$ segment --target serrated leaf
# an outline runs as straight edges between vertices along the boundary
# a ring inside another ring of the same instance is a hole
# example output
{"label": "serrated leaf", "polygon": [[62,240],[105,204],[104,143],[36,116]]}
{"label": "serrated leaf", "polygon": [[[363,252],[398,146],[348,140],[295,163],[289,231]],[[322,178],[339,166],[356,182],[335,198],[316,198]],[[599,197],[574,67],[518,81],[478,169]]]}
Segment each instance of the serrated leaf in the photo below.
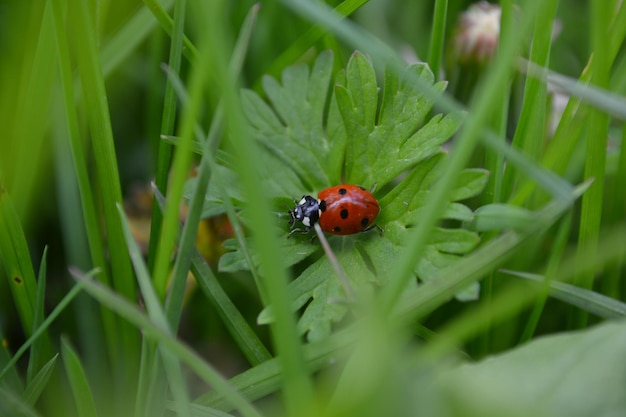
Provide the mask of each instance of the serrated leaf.
{"label": "serrated leaf", "polygon": [[[266,103],[254,92],[245,90],[242,94],[242,103],[250,124],[252,134],[260,143],[264,152],[263,159],[269,154],[274,156],[281,163],[263,164],[272,168],[266,179],[280,183],[286,174],[306,176],[306,180],[314,187],[320,187],[329,183],[329,176],[340,175],[340,172],[330,172],[326,163],[331,147],[323,127],[324,111],[332,69],[332,53],[326,52],[319,55],[311,71],[306,65],[291,66],[283,72],[282,85],[272,77],[266,76],[263,80],[263,86],[270,102]],[[303,190],[294,188],[286,191],[298,194]]]}
{"label": "serrated leaf", "polygon": [[475,211],[473,221],[468,225],[472,230],[481,231],[496,231],[508,229],[519,230],[526,230],[530,224],[535,221],[535,217],[534,213],[522,207],[504,204],[491,204],[480,207]]}
{"label": "serrated leaf", "polygon": [[457,220],[465,222],[471,222],[474,218],[474,214],[471,209],[464,205],[459,203],[451,203],[446,209],[442,216],[443,219]]}
{"label": "serrated leaf", "polygon": [[[412,75],[422,78],[431,84],[434,78],[432,73],[425,64],[417,64],[409,67],[401,79],[394,71],[387,70],[380,114],[376,120],[377,111],[375,105],[378,101],[378,89],[375,84],[374,70],[371,64],[362,54],[354,53],[348,64],[346,79],[344,83],[338,82],[335,88],[335,98],[345,126],[349,141],[346,148],[346,174],[347,182],[363,184],[369,186],[376,183],[379,187],[386,184],[405,170],[439,152],[439,146],[454,134],[460,123],[459,115],[435,116],[423,126],[424,119],[432,108],[433,102],[419,91],[411,80]],[[435,87],[441,91],[445,88],[445,83],[438,83]]]}
{"label": "serrated leaf", "polygon": [[457,185],[451,194],[451,199],[454,201],[458,201],[467,199],[477,195],[483,190],[487,183],[489,174],[488,170],[480,169],[464,169],[459,177]]}
{"label": "serrated leaf", "polygon": [[[306,334],[310,341],[319,340],[329,335],[332,323],[340,321],[348,310],[346,294],[330,263],[318,261],[309,266],[299,277],[290,284],[289,289],[293,302],[291,307],[295,310],[307,305],[306,310],[298,322],[298,329],[302,334]],[[351,281],[354,291],[362,296],[371,293],[374,287],[378,285],[377,276],[372,273],[361,254],[357,251],[349,250],[336,251],[339,262],[357,278]],[[261,324],[269,323],[272,319],[271,306],[262,311],[257,321]],[[335,245],[342,243],[334,240]]]}
{"label": "serrated leaf", "polygon": [[[432,115],[433,103],[414,82],[416,76],[442,93],[446,82],[434,83],[434,76],[426,64],[410,65],[403,74],[387,68],[383,89],[379,87],[373,65],[366,56],[357,52],[352,55],[345,70],[337,73],[331,87],[332,57],[330,53],[320,54],[312,68],[298,66],[287,68],[279,81],[267,76],[263,81],[267,102],[252,91],[243,91],[242,96],[252,135],[261,143],[265,170],[262,175],[273,198],[286,197],[298,198],[309,189],[314,192],[344,182],[382,189],[387,194],[378,196],[381,208],[376,224],[385,229],[382,237],[375,232],[343,237],[330,237],[329,242],[356,293],[365,296],[385,284],[392,265],[406,239],[407,228],[413,227],[432,189],[442,174],[443,161],[447,157],[440,146],[458,130],[461,114]],[[344,318],[350,306],[340,301],[347,298],[326,257],[321,254],[319,243],[309,241],[310,237],[296,234],[284,241],[285,265],[293,265],[306,259],[309,264],[289,286],[293,310],[303,309],[297,328],[311,340],[320,340],[332,332],[332,325]],[[434,231],[431,242],[422,254],[416,254],[416,279],[406,290],[416,287],[419,280],[433,279],[439,270],[453,263],[476,247],[480,240],[476,232],[447,225]],[[446,209],[440,218],[468,223],[474,219],[474,213],[458,201],[478,195],[486,184],[487,171],[469,169],[461,173]],[[236,249],[222,257],[219,265],[220,271],[232,271],[250,268],[242,254]],[[479,288],[477,284],[456,296],[460,299],[476,299]],[[272,321],[271,307],[266,307],[258,317],[259,324]],[[262,275],[262,266],[258,265],[252,248],[251,253],[253,266]],[[288,226],[285,218],[283,232],[287,234]]]}
{"label": "serrated leaf", "polygon": [[[250,266],[241,251],[239,251],[240,246],[236,239],[230,239],[223,244],[224,248],[234,252],[228,252],[221,256],[218,265],[219,272],[232,272],[250,270]],[[284,239],[282,252],[284,256],[283,262],[287,265],[293,265],[301,261],[318,250],[318,245],[310,243],[310,236],[307,236],[302,244],[295,245],[290,241]],[[252,262],[258,267],[257,257],[254,250],[251,250],[252,256]],[[248,240],[247,244],[249,248],[253,249],[253,244],[252,240]],[[295,235],[292,239],[299,239]]]}

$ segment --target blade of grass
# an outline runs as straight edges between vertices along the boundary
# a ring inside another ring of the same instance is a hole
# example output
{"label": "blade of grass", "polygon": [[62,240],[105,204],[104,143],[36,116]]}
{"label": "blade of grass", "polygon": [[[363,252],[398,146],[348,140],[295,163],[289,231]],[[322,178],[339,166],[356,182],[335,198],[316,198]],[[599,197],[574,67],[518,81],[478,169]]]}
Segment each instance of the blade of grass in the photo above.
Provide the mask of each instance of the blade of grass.
{"label": "blade of grass", "polygon": [[[121,188],[106,93],[96,38],[93,28],[90,24],[92,20],[86,2],[74,2],[69,9],[70,20],[69,25],[73,30],[73,37],[85,103],[88,110],[87,117],[91,131],[95,165],[99,187],[101,191],[111,265],[111,275],[114,288],[126,298],[136,300],[136,294],[129,257],[125,250],[124,238],[115,204],[122,203]],[[136,374],[137,355],[139,351],[138,336],[132,328],[124,323],[119,323],[118,335],[124,355],[119,357],[124,363],[118,369],[123,376],[120,383],[129,385],[129,389],[121,391],[131,393],[130,386],[136,385],[132,382]]]}
{"label": "blade of grass", "polygon": [[[20,77],[24,82],[20,87],[19,96],[15,97],[15,115],[7,119],[5,129],[10,129],[8,135],[16,145],[10,153],[11,157],[5,159],[6,166],[2,168],[7,186],[12,195],[14,207],[27,224],[31,215],[36,214],[33,198],[42,177],[33,166],[47,166],[48,154],[44,152],[48,119],[47,113],[51,102],[52,89],[56,72],[49,70],[55,68],[52,30],[53,20],[50,5],[46,3],[36,32],[37,40],[34,46],[34,55],[30,50],[26,54],[22,62],[14,65],[23,65],[22,70],[24,75]],[[20,42],[23,48],[29,46],[24,44],[28,35],[23,31],[20,35],[24,38]],[[27,334],[33,328],[25,325],[24,330]],[[38,10],[41,5],[30,5],[34,10]]]}
{"label": "blade of grass", "polygon": [[229,402],[244,416],[251,417],[261,417],[260,413],[239,393],[209,364],[189,348],[177,340],[170,334],[154,323],[137,307],[100,284],[92,280],[79,271],[71,270],[72,274],[80,283],[81,287],[99,301],[133,324],[143,332],[145,336],[149,337],[161,345],[167,348],[190,367],[197,375],[227,398]]}
{"label": "blade of grass", "polygon": [[599,88],[598,86],[585,84],[579,80],[573,79],[550,70],[543,66],[538,65],[532,62],[522,60],[521,71],[526,73],[536,79],[549,83],[554,87],[567,94],[576,97],[598,109],[603,111],[616,118],[622,120],[626,120],[626,99],[608,89]]}
{"label": "blade of grass", "polygon": [[[481,305],[474,310],[464,314],[455,319],[440,332],[438,338],[417,352],[417,360],[423,363],[430,363],[446,354],[481,331],[487,317],[491,317],[492,322],[501,322],[517,314],[529,305],[540,291],[540,287],[530,288],[519,282],[514,282],[509,284],[507,288],[501,291],[491,306]],[[559,296],[567,295],[567,299],[586,308],[591,308],[598,312],[607,313],[613,316],[617,313],[621,316],[624,307],[623,303],[615,304],[613,300],[587,290],[574,286],[564,286],[564,282],[571,281],[582,272],[577,265],[579,260],[583,268],[583,273],[599,270],[616,259],[626,254],[626,241],[622,238],[626,232],[626,223],[604,235],[599,247],[599,254],[590,251],[583,253],[577,250],[565,255],[562,265],[550,285],[557,284]]]}
{"label": "blade of grass", "polygon": [[14,354],[12,357],[9,348],[9,342],[2,333],[2,329],[0,327],[0,366],[2,366],[2,372],[0,372],[0,387],[5,386],[11,386],[13,391],[18,393],[24,391],[23,383],[18,371],[14,366],[17,361]]}
{"label": "blade of grass", "polygon": [[[536,161],[540,160],[543,147],[545,127],[545,116],[547,105],[547,85],[541,80],[534,78],[526,78],[521,112],[512,142],[514,146],[520,149],[532,159]],[[558,4],[558,0],[545,1],[541,12],[538,16],[535,25],[530,54],[530,61],[543,67],[548,67],[550,60],[550,54],[552,34],[552,28]],[[504,195],[509,197],[515,185],[519,180],[517,170],[506,170],[504,190]],[[526,204],[526,207],[534,208],[536,203]]]}
{"label": "blade of grass", "polygon": [[428,63],[435,77],[435,81],[439,79],[439,75],[442,59],[446,29],[446,25],[448,2],[447,0],[435,0],[433,23],[428,59]]}
{"label": "blade of grass", "polygon": [[22,398],[28,405],[34,406],[38,400],[41,394],[46,387],[55,370],[56,361],[58,357],[58,352],[30,379],[22,396]]}
{"label": "blade of grass", "polygon": [[[164,376],[160,361],[153,346],[143,343],[142,360],[140,370],[140,382],[139,391],[145,393],[139,397],[136,405],[137,415],[149,416],[163,407],[163,399],[166,389],[165,384],[161,382]],[[176,1],[174,12],[174,20],[169,32],[171,36],[168,63],[168,68],[175,73],[180,72],[183,49],[183,40],[189,42],[184,36],[184,18],[186,10],[186,1]],[[174,133],[177,110],[177,99],[174,87],[169,79],[166,79],[165,94],[161,119],[160,134],[170,135]],[[172,146],[156,137],[157,147],[157,168],[155,180],[161,189],[167,190],[172,154]],[[154,272],[157,247],[160,240],[163,220],[163,210],[153,201],[153,206],[149,240],[148,259],[148,269]],[[148,0],[147,4],[155,15],[169,18],[163,9],[156,3],[157,10],[154,3]],[[180,370],[173,362],[173,358],[168,356],[168,372],[178,379]],[[188,414],[189,410],[184,408],[182,398],[186,399],[183,391],[179,390],[177,394],[181,413]],[[165,351],[163,355],[169,355]]]}
{"label": "blade of grass", "polygon": [[516,253],[523,243],[534,237],[539,231],[544,230],[560,218],[565,211],[569,209],[576,199],[588,188],[589,184],[585,183],[575,189],[568,199],[555,199],[536,213],[536,221],[530,224],[527,230],[523,232],[510,231],[489,242],[458,262],[440,272],[440,277],[447,277],[443,279],[434,279],[423,284],[410,299],[404,299],[397,308],[397,314],[404,320],[418,320],[451,298],[458,292],[496,268]]}
{"label": "blade of grass", "polygon": [[130,258],[134,267],[141,294],[145,308],[150,318],[155,325],[159,326],[163,332],[171,333],[163,310],[158,295],[153,286],[147,266],[144,262],[143,255],[134,237],[122,206],[118,203],[117,209]]}
{"label": "blade of grass", "polygon": [[520,339],[520,345],[530,340],[534,335],[541,316],[544,309],[545,303],[549,294],[550,285],[558,269],[570,235],[573,213],[570,211],[561,221],[556,234],[553,245],[549,251],[550,255],[546,269],[546,277],[545,284],[538,296]]}
{"label": "blade of grass", "polygon": [[[622,192],[626,187],[626,125],[622,127],[621,144],[619,155],[617,171],[613,179],[612,190],[608,193],[614,197],[610,208],[609,219],[614,225],[623,220],[624,214],[624,207],[626,207],[626,194]],[[626,287],[622,283],[621,276],[626,258],[621,258],[611,265],[607,273],[603,283],[603,292],[606,294],[615,298],[619,298],[624,295],[619,293],[622,290]]]}
{"label": "blade of grass", "polygon": [[245,123],[242,118],[242,109],[236,85],[236,81],[226,64],[228,53],[225,49],[225,35],[227,31],[221,17],[224,10],[225,2],[196,3],[203,12],[200,16],[208,21],[209,30],[206,40],[215,56],[215,62],[209,69],[215,83],[212,88],[221,95],[224,104],[225,124],[231,146],[237,156],[237,171],[240,175],[242,187],[250,208],[250,223],[252,234],[263,270],[262,287],[266,294],[275,314],[275,320],[271,325],[273,343],[284,367],[284,403],[288,414],[297,416],[303,408],[315,415],[313,386],[303,358],[294,315],[291,309],[287,283],[287,274],[277,240],[270,203],[263,191],[262,181],[258,174],[258,153],[256,149],[257,144],[244,129]]}
{"label": "blade of grass", "polygon": [[[251,364],[255,365],[272,357],[223,290],[204,261],[194,249],[191,257],[192,269],[201,288],[216,307],[219,314],[231,334]],[[187,231],[195,236],[195,232],[204,200],[204,191],[211,171],[215,172],[215,160],[213,155],[217,147],[223,117],[222,104],[219,103],[208,137],[201,146],[202,157],[198,174],[198,184],[191,201],[191,205],[185,225]],[[254,21],[259,9],[256,5],[251,9],[242,26],[242,30],[234,50],[230,65],[232,73],[237,74],[241,69]],[[229,198],[225,196],[225,202],[229,216],[238,236],[243,237],[243,233]],[[183,102],[187,102],[187,93],[177,77],[168,71],[169,78],[177,88],[178,94]],[[176,290],[172,289],[167,307],[173,317],[180,314],[169,301],[174,299]],[[160,206],[166,201],[157,187],[154,192]],[[179,305],[182,301],[184,288],[178,290]],[[219,178],[213,176],[214,183],[220,182]],[[246,245],[245,241],[242,237],[244,250]],[[223,191],[223,195],[227,196],[228,192]],[[182,242],[187,241],[183,235]],[[203,139],[198,137],[197,143]],[[180,252],[184,252],[182,246]]]}
{"label": "blade of grass", "polygon": [[[184,34],[184,20],[186,5],[186,1],[177,1],[174,13],[174,22],[170,45],[170,52],[168,62],[168,68],[177,75],[180,71],[182,51],[183,47],[182,39]],[[173,135],[177,109],[177,99],[175,90],[169,79],[166,79],[165,95],[163,105],[163,111],[161,121],[161,135]],[[157,166],[155,181],[159,189],[167,193],[168,178],[172,154],[172,146],[164,141],[154,138],[158,141]],[[149,244],[148,259],[149,270],[153,271],[154,269],[156,250],[160,237],[163,218],[163,214],[154,201],[153,205]]]}
{"label": "blade of grass", "polygon": [[97,408],[93,396],[93,394],[81,362],[79,357],[70,345],[67,339],[63,336],[61,345],[62,355],[70,386],[72,390],[78,414],[82,417],[98,417]]}
{"label": "blade of grass", "polygon": [[502,270],[501,272],[514,276],[539,283],[548,287],[550,296],[560,300],[603,318],[610,319],[618,319],[626,317],[626,304],[620,301],[593,291],[578,287],[567,283],[551,280],[541,275],[518,271]]}
{"label": "blade of grass", "polygon": [[221,319],[243,353],[251,365],[255,366],[268,360],[271,359],[271,355],[248,324],[221,286],[210,268],[200,254],[196,251],[192,257],[191,269],[197,281],[200,288],[208,299],[215,307]]}
{"label": "blade of grass", "polygon": [[[490,173],[486,187],[482,197],[483,205],[502,203],[505,199],[503,195],[503,188],[505,173],[505,153],[492,147],[486,146],[484,161],[485,167]],[[508,149],[508,144],[506,140],[512,81],[508,80],[507,87],[503,89],[499,98],[500,102],[500,112],[495,112],[490,124],[495,133],[494,141],[500,142],[504,149]],[[511,0],[504,0],[500,2],[501,12],[498,51],[501,45],[509,44],[509,40],[514,34],[515,29],[513,5]],[[494,286],[495,272],[491,272],[481,284],[481,299],[486,303],[490,303]],[[485,331],[480,337],[477,343],[479,352],[485,354],[491,350],[492,338],[490,324],[488,323]],[[487,242],[496,236],[496,232],[483,234],[481,241]],[[543,172],[542,170],[530,169],[530,172]],[[516,169],[524,169],[519,167]]]}
{"label": "blade of grass", "polygon": [[[53,9],[55,45],[58,58],[64,113],[64,119],[60,118],[57,124],[61,125],[61,119],[66,125],[66,129],[58,128],[64,132],[61,136],[64,141],[67,136],[72,157],[71,165],[74,172],[79,191],[81,213],[87,239],[91,265],[102,272],[98,277],[102,282],[110,283],[111,281],[105,256],[99,218],[96,211],[87,162],[86,152],[81,136],[76,108],[73,70],[70,61],[69,47],[65,31],[65,3],[58,0],[49,2]],[[114,316],[107,310],[101,309],[100,314],[104,328],[104,340],[107,345],[109,357],[113,364],[119,363],[117,343],[117,327]],[[84,345],[89,346],[93,340],[97,340],[92,334],[88,334]]]}
{"label": "blade of grass", "polygon": [[41,325],[15,353],[0,372],[0,380],[2,380],[5,375],[12,370],[14,366],[21,357],[28,349],[48,328],[67,306],[80,292],[80,287],[76,284],[63,298]]}
{"label": "blade of grass", "polygon": [[[288,65],[294,62],[312,46],[316,42],[324,36],[327,35],[327,31],[323,26],[315,25],[308,30],[299,38],[292,42],[288,48],[272,63],[268,69],[264,71],[264,75],[269,75],[278,78],[282,70]],[[334,9],[341,16],[346,17],[351,15],[369,0],[345,0]],[[261,86],[261,77],[255,83],[254,89],[259,90]]]}
{"label": "blade of grass", "polygon": [[[166,304],[166,312],[170,325],[174,330],[178,328],[178,324],[182,311],[187,275],[195,249],[196,237],[211,173],[215,171],[215,152],[219,145],[219,136],[222,130],[222,119],[223,113],[221,104],[218,104],[218,110],[215,114],[208,136],[205,142],[205,148],[200,161],[195,190],[190,201],[186,219],[182,229],[177,258],[173,267],[171,289]],[[229,64],[230,72],[237,77],[240,72],[258,12],[258,6],[252,6],[243,24]],[[175,73],[169,72],[168,73],[175,77]],[[214,182],[220,179],[213,177]]]}
{"label": "blade of grass", "polygon": [[[582,100],[576,97],[570,97],[556,130],[544,153],[542,160],[543,166],[559,174],[563,174],[572,162],[572,156],[581,144],[581,138],[583,130],[586,126],[589,107],[581,104]],[[609,38],[610,48],[610,62],[615,60],[626,35],[626,8],[620,7],[616,14],[614,14],[610,24],[610,33],[615,35]],[[576,88],[572,87],[572,92],[579,92],[582,97],[586,94],[579,86],[586,85],[590,82],[592,72],[591,67],[592,59],[590,58],[579,79]],[[533,192],[534,184],[526,181],[519,189],[511,200],[513,202],[519,202],[524,200]],[[541,69],[539,75],[543,74]]]}
{"label": "blade of grass", "polygon": [[[175,21],[167,14],[166,9],[170,7],[163,6],[157,0],[144,0],[144,3],[165,31],[171,37],[175,36]],[[188,38],[183,33],[182,42],[183,48],[182,52],[188,59],[192,63],[196,61],[198,57],[198,51]],[[167,5],[171,6],[174,0],[170,0],[173,1]]]}
{"label": "blade of grass", "polygon": [[[284,385],[283,368],[280,358],[274,358],[239,374],[230,379],[229,383],[251,401],[259,399],[269,394],[279,391]],[[346,347],[354,343],[354,328],[348,328],[339,331],[326,340],[303,345],[302,349],[308,368],[313,372],[319,370],[337,362],[337,358],[345,353]],[[232,409],[222,394],[214,390],[197,398],[194,403],[228,411]]]}
{"label": "blade of grass", "polygon": [[[135,49],[139,47],[152,30],[156,27],[157,22],[153,12],[147,7],[143,7],[138,10],[106,43],[103,47],[101,54],[102,70],[105,78],[121,65]],[[161,0],[161,6],[163,10],[167,10],[171,8],[175,0]]]}
{"label": "blade of grass", "polygon": [[[254,366],[271,359],[271,356],[244,318],[225,292],[209,266],[196,249],[191,258],[191,270],[194,275],[200,288],[216,309],[219,316],[246,358]],[[156,200],[161,207],[165,202],[165,198],[157,188],[153,188]]]}
{"label": "blade of grass", "polygon": [[12,391],[4,387],[0,387],[0,415],[7,416],[34,417],[38,417],[40,416],[33,407],[26,404]]}
{"label": "blade of grass", "polygon": [[[590,114],[587,132],[587,145],[584,178],[593,178],[594,182],[582,199],[578,244],[580,252],[593,251],[597,249],[599,239],[605,187],[604,182],[606,167],[606,150],[609,120],[608,115],[598,110],[592,110]],[[592,68],[591,82],[598,87],[608,89],[610,77],[611,60],[609,54],[609,45],[606,41],[606,22],[609,22],[612,11],[608,2],[598,2],[591,5],[592,27],[592,42],[594,53]],[[595,271],[589,271],[589,273],[580,275],[576,281],[579,286],[588,289],[592,288]],[[570,318],[574,327],[585,327],[588,319],[586,312],[581,311]]]}
{"label": "blade of grass", "polygon": [[[31,334],[33,334],[36,330],[40,326],[44,319],[44,308],[46,288],[47,266],[47,255],[48,247],[46,246],[43,252],[38,275],[36,302],[33,317],[33,326]],[[27,385],[31,382],[33,377],[39,370],[39,365],[43,353],[42,351],[43,347],[42,343],[43,339],[40,339],[34,343],[30,351],[26,377]]]}
{"label": "blade of grass", "polygon": [[[168,324],[166,316],[156,292],[152,285],[152,281],[149,274],[148,269],[143,260],[143,255],[134,238],[131,230],[126,218],[122,207],[118,204],[118,210],[126,242],[136,273],[137,279],[150,320],[156,326],[165,334],[172,336],[173,332]],[[177,409],[180,415],[189,415],[189,410],[186,405],[189,401],[186,382],[183,376],[182,370],[176,357],[172,355],[169,351],[161,349],[161,357],[163,361],[163,366],[168,379],[169,385],[174,396]],[[151,353],[151,349],[143,350],[143,354],[150,358],[146,362],[150,363],[154,362],[155,369],[150,366],[143,367],[142,375],[152,371],[154,376],[160,374],[158,367],[159,363]],[[155,385],[155,390],[160,391],[160,386]]]}
{"label": "blade of grass", "polygon": [[0,262],[3,266],[18,314],[19,319],[25,334],[30,335],[33,328],[37,289],[37,285],[26,238],[11,198],[0,177]]}
{"label": "blade of grass", "polygon": [[169,261],[174,245],[178,229],[179,213],[179,206],[183,193],[184,183],[188,175],[191,161],[191,144],[203,97],[203,87],[206,80],[206,74],[210,72],[212,52],[207,50],[200,54],[190,74],[189,89],[191,93],[188,106],[184,107],[179,129],[180,143],[175,154],[170,174],[170,183],[168,195],[168,205],[164,211],[164,221],[155,254],[153,277],[157,293],[161,299],[165,299],[166,290],[169,271]]}

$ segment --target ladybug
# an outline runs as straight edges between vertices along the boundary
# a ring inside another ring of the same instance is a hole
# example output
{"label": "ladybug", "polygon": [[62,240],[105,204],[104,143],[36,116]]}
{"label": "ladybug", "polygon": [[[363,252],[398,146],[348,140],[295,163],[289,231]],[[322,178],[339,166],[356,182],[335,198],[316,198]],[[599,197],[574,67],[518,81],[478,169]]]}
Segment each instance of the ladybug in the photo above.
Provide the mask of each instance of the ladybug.
{"label": "ladybug", "polygon": [[[321,190],[317,199],[309,195],[304,195],[300,201],[294,200],[295,208],[289,212],[291,228],[289,236],[297,232],[308,233],[318,221],[323,231],[336,235],[348,235],[366,231],[374,227],[381,228],[372,224],[381,209],[375,197],[366,189],[357,185],[343,184]],[[294,228],[297,222],[301,222],[305,228]]]}

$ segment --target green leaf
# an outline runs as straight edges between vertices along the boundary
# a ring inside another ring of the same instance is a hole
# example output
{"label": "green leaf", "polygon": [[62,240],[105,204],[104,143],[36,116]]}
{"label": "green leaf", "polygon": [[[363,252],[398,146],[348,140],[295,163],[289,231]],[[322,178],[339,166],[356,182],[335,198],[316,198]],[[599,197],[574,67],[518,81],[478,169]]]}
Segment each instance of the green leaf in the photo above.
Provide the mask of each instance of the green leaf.
{"label": "green leaf", "polygon": [[[626,316],[626,304],[620,301],[604,295],[600,293],[562,282],[556,281],[549,281],[549,292],[551,296],[603,318],[614,319],[618,319]],[[516,271],[502,270],[502,272],[529,280],[545,284],[545,277],[540,275]]]}
{"label": "green leaf", "polygon": [[91,388],[88,381],[83,367],[79,357],[66,339],[62,339],[62,354],[65,367],[76,405],[78,415],[86,417],[96,417],[98,414]]}
{"label": "green leaf", "polygon": [[0,389],[0,415],[8,417],[36,417],[40,415],[35,410],[32,406],[27,404],[16,394],[3,386]]}
{"label": "green leaf", "polygon": [[[605,416],[621,416],[626,408],[626,398],[623,394],[626,388],[623,376],[626,372],[626,365],[622,358],[626,345],[626,323],[622,321],[608,323],[584,331],[541,338],[501,355],[491,357],[479,363],[464,365],[444,375],[439,384],[452,396],[446,396],[446,405],[453,408],[461,406],[465,415],[480,415],[484,416],[505,415],[524,415],[560,417]],[[589,389],[594,386],[599,389]]]}
{"label": "green leaf", "polygon": [[535,214],[527,209],[517,206],[502,204],[490,204],[479,208],[474,212],[475,216],[473,220],[469,225],[470,229],[482,232],[489,231],[496,231],[508,229],[519,230],[526,230],[531,223],[535,220]]}
{"label": "green leaf", "polygon": [[202,379],[228,400],[230,404],[240,412],[242,416],[257,417],[261,415],[235,390],[228,383],[209,363],[205,361],[196,353],[188,347],[180,342],[168,332],[150,320],[136,305],[132,304],[109,289],[95,282],[76,269],[70,269],[71,274],[80,282],[80,286],[99,301],[135,325],[142,331],[144,335],[158,342],[160,348],[166,348],[178,358],[185,363]]}
{"label": "green leaf", "polygon": [[28,384],[22,396],[24,401],[32,406],[35,405],[41,394],[47,385],[55,369],[56,361],[58,357],[57,353],[53,358],[48,361],[31,380]]}
{"label": "green leaf", "polygon": [[[378,89],[372,64],[359,52],[353,54],[348,64],[345,81],[338,81],[335,90],[337,102],[349,139],[346,149],[346,176],[348,182],[359,183],[368,186],[375,184],[382,186],[410,167],[440,151],[439,145],[449,139],[459,126],[460,118],[456,115],[443,116],[439,115],[424,123],[425,117],[430,113],[433,103],[416,86],[411,77],[418,77],[432,85],[434,78],[426,64],[416,64],[409,67],[407,72],[401,79],[396,72],[390,69],[386,71],[380,114],[377,118]],[[436,83],[435,89],[441,92],[445,87],[445,83]]]}
{"label": "green leaf", "polygon": [[[272,168],[268,178],[282,179],[289,169],[298,175],[306,175],[306,181],[316,187],[327,185],[330,177],[340,174],[340,166],[328,167],[326,162],[330,149],[330,144],[324,133],[324,106],[327,100],[327,94],[332,68],[332,53],[326,52],[320,55],[311,70],[305,65],[290,67],[283,72],[281,85],[273,78],[266,76],[263,80],[263,85],[271,105],[264,102],[256,93],[246,90],[242,91],[242,105],[251,125],[253,135],[263,146],[266,151],[277,159],[275,164],[264,164]],[[290,192],[286,195],[301,192],[296,189],[283,189]]]}
{"label": "green leaf", "polygon": [[[328,103],[332,66],[332,54],[321,53],[311,69],[301,65],[285,69],[280,82],[265,76],[263,84],[269,103],[252,91],[242,91],[242,100],[252,133],[262,146],[266,170],[263,176],[267,189],[275,198],[299,196],[307,192],[302,186],[317,190],[341,183],[344,176],[348,182],[368,186],[375,185],[387,193],[379,196],[381,211],[376,222],[385,230],[382,237],[375,233],[330,238],[331,246],[359,298],[368,296],[386,283],[392,261],[398,254],[416,214],[422,210],[430,191],[442,174],[442,163],[447,156],[439,146],[456,132],[461,120],[461,114],[436,115],[428,119],[434,104],[413,82],[416,76],[426,83],[434,84],[434,76],[426,64],[411,65],[403,75],[387,68],[382,89],[378,86],[376,73],[370,59],[356,51],[350,59],[346,68],[335,76],[333,94]],[[343,289],[326,257],[319,257],[319,244],[309,242],[309,236],[296,235],[282,241],[285,265],[295,265],[310,257],[310,263],[290,285],[293,310],[304,309],[297,328],[311,340],[325,339],[331,333],[333,324],[342,320],[349,309]],[[476,232],[446,226],[434,230],[431,243],[415,266],[416,279],[433,280],[439,270],[452,264],[475,248],[480,240]],[[474,219],[473,211],[458,202],[480,194],[487,181],[488,171],[476,169],[462,170],[451,194],[448,207],[441,214],[441,219],[470,222]],[[232,272],[251,268],[237,244],[230,243],[226,246],[236,250],[221,257],[219,271]],[[457,295],[460,300],[476,299],[479,285],[475,283]],[[272,309],[266,308],[259,317],[260,324],[273,321]],[[447,84],[435,83],[433,88],[441,94]],[[253,250],[251,258],[255,269],[259,267]],[[283,231],[287,230],[287,221],[283,220]],[[395,179],[405,173],[401,181]]]}

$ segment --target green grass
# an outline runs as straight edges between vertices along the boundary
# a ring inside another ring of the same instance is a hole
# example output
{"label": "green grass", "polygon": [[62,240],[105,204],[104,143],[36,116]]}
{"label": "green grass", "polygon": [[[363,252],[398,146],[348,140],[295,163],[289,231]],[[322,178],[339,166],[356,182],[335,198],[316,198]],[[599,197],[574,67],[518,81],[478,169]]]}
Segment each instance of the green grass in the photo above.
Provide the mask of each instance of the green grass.
{"label": "green grass", "polygon": [[[455,62],[452,41],[464,0],[419,2],[346,0],[322,3],[299,0],[263,3],[190,0],[82,2],[9,2],[0,12],[0,123],[4,129],[0,147],[0,416],[63,416],[227,416],[534,415],[590,416],[626,414],[624,371],[626,295],[626,156],[624,48],[626,9],[619,1],[501,1],[503,24],[496,53],[488,63]],[[346,181],[371,188],[382,208],[376,222],[385,232],[328,237],[328,247],[297,234],[287,238],[292,200]],[[153,212],[138,216],[130,207],[142,203],[132,189],[153,180]],[[138,233],[141,221],[151,223],[152,234]],[[561,109],[555,91],[569,99]],[[412,54],[427,62],[408,65]]]}

